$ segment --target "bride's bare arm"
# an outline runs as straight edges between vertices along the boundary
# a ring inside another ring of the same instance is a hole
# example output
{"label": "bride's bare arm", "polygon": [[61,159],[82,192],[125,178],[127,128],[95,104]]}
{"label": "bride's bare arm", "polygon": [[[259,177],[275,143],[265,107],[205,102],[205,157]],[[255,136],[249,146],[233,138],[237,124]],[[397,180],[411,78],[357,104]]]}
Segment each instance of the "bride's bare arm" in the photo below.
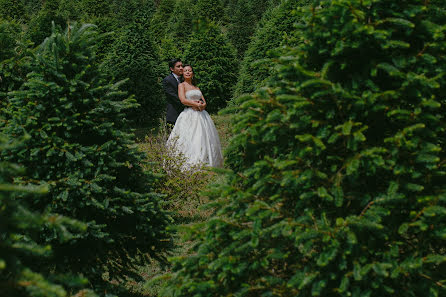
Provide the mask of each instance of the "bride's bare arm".
{"label": "bride's bare arm", "polygon": [[180,83],[178,87],[178,92],[179,98],[182,104],[188,106],[195,108],[200,109],[203,104],[197,101],[195,101],[187,99],[185,95],[186,91],[186,90],[183,83]]}

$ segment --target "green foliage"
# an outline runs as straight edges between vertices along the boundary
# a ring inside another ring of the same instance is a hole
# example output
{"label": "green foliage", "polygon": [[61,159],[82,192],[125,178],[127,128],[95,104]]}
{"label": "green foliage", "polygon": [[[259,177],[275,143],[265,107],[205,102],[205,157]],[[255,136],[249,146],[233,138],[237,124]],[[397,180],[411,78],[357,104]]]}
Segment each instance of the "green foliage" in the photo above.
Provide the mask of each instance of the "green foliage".
{"label": "green foliage", "polygon": [[15,20],[25,20],[27,17],[25,8],[25,4],[23,0],[0,0],[0,19]]}
{"label": "green foliage", "polygon": [[158,44],[159,51],[160,55],[160,60],[164,62],[165,66],[165,68],[163,72],[164,75],[168,75],[170,72],[170,70],[168,66],[168,61],[174,58],[182,57],[182,53],[180,49],[179,50],[178,42],[174,40],[174,38],[170,36],[167,36],[161,40]]}
{"label": "green foliage", "polygon": [[[25,133],[31,135],[22,148],[2,150],[1,155],[2,160],[10,160],[24,165],[27,170],[20,184],[28,184],[41,180],[50,184],[49,195],[32,206],[37,212],[43,209],[87,223],[88,227],[85,233],[75,233],[75,239],[64,242],[60,235],[47,229],[42,231],[41,242],[52,246],[55,262],[41,268],[48,271],[80,273],[87,277],[97,292],[113,284],[102,281],[102,274],[107,271],[111,279],[119,279],[128,275],[136,264],[134,257],[143,262],[148,255],[156,256],[169,243],[165,229],[169,219],[160,206],[159,194],[153,192],[154,175],[142,168],[145,156],[137,150],[133,134],[129,134],[125,111],[136,106],[135,100],[120,90],[120,83],[110,84],[105,80],[103,71],[99,69],[95,59],[97,35],[90,24],[81,26],[70,26],[64,34],[54,32],[38,49],[26,81],[20,90],[9,93],[11,105],[8,111],[11,117],[3,130],[12,137],[17,137]],[[117,287],[111,291],[122,296]]]}
{"label": "green foliage", "polygon": [[299,35],[300,30],[296,30],[296,24],[301,22],[301,15],[298,9],[306,5],[311,1],[305,0],[294,1],[292,0],[286,0],[272,10],[267,12],[261,21],[257,30],[253,36],[246,52],[240,69],[240,73],[234,93],[235,98],[245,93],[251,93],[263,84],[266,79],[271,75],[272,70],[268,61],[266,58],[271,57],[267,54],[272,50],[282,45],[295,46],[299,43],[299,38],[289,38],[293,35]]}
{"label": "green foliage", "polygon": [[222,4],[220,0],[196,0],[196,3],[197,17],[201,19],[204,19],[218,23],[218,22],[222,20],[224,13]]}
{"label": "green foliage", "polygon": [[[29,42],[23,40],[23,35],[19,25],[13,22],[1,21],[0,19],[0,42],[3,46],[0,50],[0,110],[4,109],[9,102],[7,94],[10,91],[18,89],[23,82],[28,71],[27,67],[30,53],[30,46]],[[3,125],[5,118],[0,118],[0,127]],[[0,114],[4,115],[3,110]]]}
{"label": "green foliage", "polygon": [[68,20],[64,16],[59,9],[59,4],[61,0],[48,0],[45,1],[41,10],[36,14],[32,17],[29,23],[26,36],[36,45],[40,45],[46,37],[50,36],[53,29],[53,22],[57,29],[65,28]]}
{"label": "green foliage", "polygon": [[162,40],[166,35],[170,17],[171,17],[174,10],[176,1],[174,0],[160,0],[158,5],[156,11],[151,19],[150,24],[150,30],[154,36],[156,41]]}
{"label": "green foliage", "polygon": [[80,0],[80,5],[82,9],[87,15],[91,17],[96,16],[105,16],[109,14],[110,12],[110,8],[113,6],[109,4],[112,1],[106,0]]}
{"label": "green foliage", "polygon": [[135,121],[151,125],[155,125],[160,117],[165,114],[165,102],[163,98],[162,88],[159,77],[162,72],[158,47],[154,45],[153,37],[149,29],[149,22],[148,18],[140,16],[122,32],[120,38],[116,40],[112,50],[107,57],[105,61],[105,68],[108,73],[117,80],[129,79],[122,89],[126,91],[130,94],[134,94],[139,106],[128,117]]}
{"label": "green foliage", "polygon": [[0,43],[2,46],[0,49],[0,62],[10,58],[15,55],[15,49],[17,41],[19,37],[19,33],[21,32],[20,27],[18,24],[12,22],[8,22],[0,19]]}
{"label": "green foliage", "polygon": [[[13,180],[18,177],[24,171],[19,167],[7,162],[0,162],[0,291],[3,296],[34,296],[63,297],[67,296],[67,289],[71,290],[85,285],[86,280],[78,277],[43,274],[40,273],[38,263],[51,261],[51,246],[38,244],[40,230],[46,228],[56,233],[62,230],[74,230],[80,233],[86,229],[86,225],[68,218],[46,212],[35,212],[31,210],[32,204],[41,199],[43,193],[47,192],[47,186],[34,187],[30,186],[26,187],[12,184]],[[6,140],[0,135],[0,150],[7,149]],[[95,296],[83,290],[83,294],[90,294],[87,296]],[[68,237],[73,236],[69,232],[65,232]],[[62,278],[66,280],[65,284],[61,283]],[[60,239],[66,241],[66,237]]]}
{"label": "green foliage", "polygon": [[306,30],[303,35],[304,42],[297,48],[274,60],[277,71],[269,81],[268,87],[240,99],[240,111],[234,118],[234,137],[227,151],[227,163],[235,172],[228,174],[229,184],[215,191],[216,216],[207,223],[204,229],[195,226],[191,231],[199,241],[192,256],[176,261],[170,286],[166,288],[166,295],[181,296],[445,296],[446,192],[445,176],[446,126],[445,116],[446,14],[438,15],[438,7],[427,2],[413,0],[399,1],[332,0],[328,1],[315,1],[311,10],[305,10]]}
{"label": "green foliage", "polygon": [[[179,0],[175,2],[175,6],[168,23],[168,34],[174,42],[177,49],[181,51],[185,50],[197,21],[200,16],[197,14],[197,10],[195,5],[192,0]],[[182,55],[174,55],[166,58],[169,60],[176,57],[180,57]],[[163,46],[169,46],[168,42],[167,44],[163,44]]]}
{"label": "green foliage", "polygon": [[229,99],[234,85],[236,81],[237,65],[235,55],[235,50],[223,34],[219,26],[212,22],[207,24],[206,28],[202,31],[197,31],[192,35],[189,46],[185,54],[185,62],[191,64],[194,70],[200,88],[207,102],[207,110],[211,112],[217,111],[221,108],[226,106],[226,103]]}
{"label": "green foliage", "polygon": [[[243,57],[252,36],[256,29],[258,21],[262,18],[263,14],[271,7],[274,7],[277,1],[271,0],[262,0],[258,1],[248,0],[232,0],[225,9],[225,13],[228,17],[228,37],[237,50],[238,56],[239,58]],[[263,42],[268,43],[267,38]]]}

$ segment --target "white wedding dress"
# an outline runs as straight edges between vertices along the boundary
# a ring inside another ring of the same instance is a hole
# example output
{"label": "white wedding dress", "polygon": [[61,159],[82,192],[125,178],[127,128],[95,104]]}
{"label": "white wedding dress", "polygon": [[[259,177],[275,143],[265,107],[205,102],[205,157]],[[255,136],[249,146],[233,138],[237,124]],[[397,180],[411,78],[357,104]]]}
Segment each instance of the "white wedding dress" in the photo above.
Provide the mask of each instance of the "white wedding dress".
{"label": "white wedding dress", "polygon": [[[219,136],[214,124],[210,116],[207,111],[197,111],[187,107],[181,112],[169,137],[167,143],[168,145],[185,156],[186,160],[186,168],[197,165],[205,165],[213,167],[222,167],[223,161]],[[200,101],[202,95],[201,90],[188,90],[185,95],[188,100]]]}

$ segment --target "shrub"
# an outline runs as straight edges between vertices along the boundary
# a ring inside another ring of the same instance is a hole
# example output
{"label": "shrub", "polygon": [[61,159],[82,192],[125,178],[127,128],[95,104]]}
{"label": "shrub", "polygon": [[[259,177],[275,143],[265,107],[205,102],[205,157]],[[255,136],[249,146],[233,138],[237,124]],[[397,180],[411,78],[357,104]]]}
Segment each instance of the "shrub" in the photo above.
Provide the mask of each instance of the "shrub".
{"label": "shrub", "polygon": [[306,0],[292,1],[286,0],[272,10],[267,12],[261,21],[257,30],[253,36],[250,43],[245,43],[247,49],[240,68],[240,73],[234,93],[234,98],[236,98],[244,93],[251,93],[263,84],[266,79],[271,75],[272,71],[267,59],[271,50],[283,45],[294,46],[298,45],[299,39],[289,39],[290,35],[300,35],[296,29],[296,24],[301,22],[301,15],[299,12],[299,8],[308,4],[310,1]]}
{"label": "shrub", "polygon": [[[21,168],[13,164],[5,162],[0,162],[0,227],[1,232],[0,239],[0,291],[3,296],[40,296],[63,297],[67,295],[67,289],[71,290],[85,285],[85,280],[79,277],[48,274],[41,274],[37,263],[50,261],[51,246],[38,244],[39,233],[42,228],[47,228],[60,235],[61,241],[65,241],[73,237],[69,230],[82,232],[86,229],[86,225],[68,218],[46,212],[42,213],[31,211],[31,205],[48,189],[44,186],[36,187],[25,187],[12,184],[13,180],[20,177],[22,172]],[[0,134],[0,149],[8,148],[7,141]],[[87,291],[83,291],[83,296],[87,296]],[[96,296],[89,292],[88,296]]]}
{"label": "shrub", "polygon": [[[44,209],[84,222],[89,226],[85,233],[76,233],[73,240],[62,242],[59,236],[47,230],[42,231],[41,242],[52,246],[55,258],[54,265],[44,266],[48,271],[81,273],[89,279],[97,292],[114,285],[103,282],[102,275],[106,270],[111,279],[120,279],[129,274],[136,263],[135,256],[143,263],[148,255],[156,257],[169,242],[165,228],[169,220],[160,205],[159,194],[153,192],[154,175],[142,168],[145,156],[137,150],[133,135],[129,133],[126,121],[126,110],[135,106],[135,100],[119,90],[120,83],[109,84],[95,62],[95,48],[97,37],[91,25],[68,27],[64,34],[54,32],[38,49],[26,81],[20,91],[10,92],[11,107],[7,110],[11,117],[3,130],[11,137],[17,137],[26,132],[30,137],[20,149],[6,149],[1,152],[1,158],[22,164],[28,169],[21,183],[26,184],[41,180],[51,185],[47,197],[32,206],[37,211]],[[120,296],[124,295],[118,287],[111,290]]]}
{"label": "shrub", "polygon": [[230,97],[234,85],[236,81],[237,66],[235,50],[223,34],[219,26],[212,22],[207,24],[205,29],[194,32],[191,38],[189,46],[185,53],[185,61],[193,66],[196,77],[200,88],[207,102],[207,111],[214,112],[225,106]]}
{"label": "shrub", "polygon": [[433,4],[412,0],[393,2],[383,0],[369,1],[336,0],[332,1],[315,1],[311,10],[306,10],[305,17],[308,30],[303,33],[304,41],[300,47],[275,60],[276,74],[271,78],[268,87],[240,99],[240,111],[234,118],[234,136],[226,155],[227,163],[235,172],[229,176],[230,183],[214,194],[219,210],[203,229],[196,227],[194,238],[200,240],[192,256],[177,261],[166,295],[183,296],[427,296],[442,296],[446,294],[444,276],[446,269],[445,245],[446,233],[445,132],[445,63],[446,37],[444,33],[445,14],[431,17],[439,9]]}

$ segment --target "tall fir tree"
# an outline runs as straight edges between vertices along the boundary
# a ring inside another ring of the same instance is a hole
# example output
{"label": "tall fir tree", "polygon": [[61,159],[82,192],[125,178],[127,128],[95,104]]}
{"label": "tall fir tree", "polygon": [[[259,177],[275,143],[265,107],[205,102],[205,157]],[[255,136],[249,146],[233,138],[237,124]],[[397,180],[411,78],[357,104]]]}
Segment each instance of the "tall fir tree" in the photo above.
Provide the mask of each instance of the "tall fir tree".
{"label": "tall fir tree", "polygon": [[[168,35],[174,42],[179,51],[183,51],[186,49],[194,28],[199,18],[198,11],[195,3],[191,0],[179,0],[175,3],[175,7],[170,17],[168,24]],[[177,56],[173,56],[169,59],[175,58]]]}
{"label": "tall fir tree", "polygon": [[[42,296],[53,297],[66,297],[68,292],[75,292],[86,285],[86,280],[80,277],[51,274],[46,271],[41,272],[37,263],[46,262],[51,262],[51,246],[38,244],[40,229],[47,228],[62,235],[61,241],[69,240],[73,235],[67,230],[76,230],[76,232],[82,232],[86,229],[86,225],[68,218],[46,212],[36,212],[31,210],[33,204],[47,192],[47,187],[43,185],[39,186],[20,186],[12,184],[13,180],[19,178],[24,170],[17,165],[6,162],[0,162],[0,292],[2,296],[27,297],[38,297]],[[7,149],[12,146],[20,145],[7,140],[4,136],[0,134],[0,150]],[[95,296],[92,292],[81,291],[82,296],[91,297]]]}
{"label": "tall fir tree", "polygon": [[151,19],[150,24],[150,30],[154,35],[156,41],[159,42],[165,37],[167,33],[167,29],[169,26],[169,20],[171,17],[174,10],[176,1],[174,0],[160,0],[158,5],[156,11]]}
{"label": "tall fir tree", "polygon": [[299,42],[297,24],[303,21],[300,19],[301,15],[300,10],[312,1],[306,0],[285,0],[279,5],[266,13],[260,22],[259,26],[247,48],[245,55],[241,64],[240,71],[237,83],[234,93],[234,99],[245,93],[252,92],[262,85],[263,82],[271,75],[273,70],[268,62],[269,52],[280,46],[296,46]]}
{"label": "tall fir tree", "polygon": [[11,105],[8,111],[11,118],[3,129],[6,134],[15,138],[25,133],[30,136],[22,148],[9,148],[1,151],[1,159],[23,164],[27,170],[20,184],[32,184],[34,180],[47,182],[50,186],[49,194],[32,206],[35,211],[46,209],[54,213],[75,219],[89,225],[85,233],[76,233],[73,240],[63,242],[57,234],[48,229],[42,230],[40,243],[52,245],[55,262],[40,268],[55,272],[80,273],[87,277],[97,292],[102,293],[107,290],[124,297],[128,290],[103,280],[103,272],[108,271],[110,279],[120,279],[131,273],[138,261],[144,263],[148,255],[156,257],[169,242],[165,228],[170,220],[160,206],[160,195],[153,192],[154,175],[143,170],[145,155],[137,149],[133,135],[128,132],[126,111],[135,106],[135,100],[120,90],[120,83],[110,84],[96,62],[95,55],[97,35],[92,25],[74,26],[67,27],[65,34],[55,32],[39,47],[31,66],[31,72],[20,90],[9,93]]}
{"label": "tall fir tree", "polygon": [[266,87],[240,99],[240,111],[234,118],[234,136],[226,154],[227,164],[234,171],[228,175],[229,184],[214,191],[216,214],[202,229],[199,225],[190,231],[198,242],[189,256],[176,262],[170,285],[164,293],[171,296],[444,296],[446,292],[444,274],[446,267],[444,248],[446,241],[445,88],[446,42],[445,27],[446,15],[434,4],[417,0],[393,1],[336,0],[332,1],[315,1],[304,16],[307,30],[303,31],[304,42],[296,49],[288,50],[282,57],[272,60],[277,70]]}
{"label": "tall fir tree", "polygon": [[139,105],[129,114],[129,118],[140,124],[144,123],[150,125],[155,125],[159,122],[159,118],[165,113],[165,102],[163,99],[162,87],[160,81],[160,75],[163,71],[160,59],[160,55],[154,41],[154,37],[151,32],[149,26],[150,15],[146,16],[145,12],[140,12],[126,29],[122,31],[119,38],[115,42],[112,49],[105,60],[104,64],[104,68],[114,79],[119,80],[130,78],[122,88],[130,94],[134,94],[136,100]]}
{"label": "tall fir tree", "polygon": [[197,31],[192,35],[189,46],[186,51],[185,56],[185,62],[191,64],[194,70],[200,88],[207,101],[207,110],[211,112],[215,112],[226,106],[227,102],[230,98],[236,79],[236,74],[238,70],[235,49],[229,42],[217,24],[212,22],[204,24],[203,29]]}
{"label": "tall fir tree", "polygon": [[228,25],[226,25],[228,37],[233,45],[236,47],[239,59],[242,59],[252,36],[256,30],[258,21],[262,18],[263,14],[271,8],[275,6],[277,1],[271,0],[262,0],[258,1],[246,0],[231,0],[228,4],[224,11],[227,18]]}

